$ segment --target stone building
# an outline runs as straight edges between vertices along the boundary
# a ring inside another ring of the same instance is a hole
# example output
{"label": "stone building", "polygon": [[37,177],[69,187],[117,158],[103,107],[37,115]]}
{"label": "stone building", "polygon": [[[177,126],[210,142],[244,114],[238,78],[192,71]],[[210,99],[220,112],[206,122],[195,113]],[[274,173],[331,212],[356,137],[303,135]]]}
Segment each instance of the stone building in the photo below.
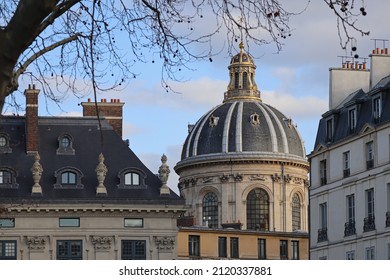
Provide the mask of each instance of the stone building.
{"label": "stone building", "polygon": [[[308,230],[308,163],[306,159],[304,144],[293,121],[275,108],[262,102],[255,80],[255,64],[253,58],[244,51],[244,46],[241,42],[239,53],[232,58],[228,68],[230,80],[222,102],[202,116],[195,124],[188,127],[189,132],[183,146],[181,159],[174,168],[179,176],[179,192],[185,199],[188,208],[186,217],[181,219],[179,237],[179,258],[236,258],[255,259],[259,258],[276,259],[307,258]],[[232,247],[236,248],[229,254],[225,253]],[[201,247],[213,249],[205,251]]]}
{"label": "stone building", "polygon": [[344,61],[341,67],[330,68],[329,110],[323,114],[319,124],[314,149],[309,155],[311,180],[310,189],[310,255],[312,259],[390,259],[390,97],[390,56],[386,47],[375,48],[370,56],[370,68],[367,68],[365,62]]}
{"label": "stone building", "polygon": [[122,111],[124,104],[117,99],[108,102],[104,99],[96,104],[101,118],[98,122],[95,102],[82,102],[84,117],[38,117],[38,98],[39,90],[31,87],[25,91],[26,101],[26,115],[22,117],[16,116],[1,116],[0,121],[0,259],[149,259],[177,259],[177,233],[176,218],[184,212],[184,201],[167,187],[166,182],[169,169],[166,164],[166,157],[162,156],[162,163],[158,175],[153,174],[137,157],[122,138]]}

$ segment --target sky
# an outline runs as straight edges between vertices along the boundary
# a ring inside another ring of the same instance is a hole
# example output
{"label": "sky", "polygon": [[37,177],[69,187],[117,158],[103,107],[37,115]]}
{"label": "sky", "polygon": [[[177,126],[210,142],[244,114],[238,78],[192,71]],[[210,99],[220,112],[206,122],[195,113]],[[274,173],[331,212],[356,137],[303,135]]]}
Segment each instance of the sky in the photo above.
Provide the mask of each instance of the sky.
{"label": "sky", "polygon": [[[228,69],[230,58],[226,51],[213,58],[213,62],[201,62],[190,65],[194,71],[183,71],[184,82],[171,84],[178,93],[168,92],[160,86],[161,69],[158,63],[141,65],[137,71],[141,74],[137,79],[133,80],[121,91],[106,92],[97,98],[118,98],[125,103],[123,110],[123,138],[130,140],[130,147],[152,172],[157,173],[161,162],[161,157],[164,153],[168,159],[167,163],[171,170],[167,186],[177,193],[178,177],[173,168],[180,159],[182,146],[188,133],[187,126],[196,122],[204,114],[215,106],[221,103],[229,81]],[[351,55],[350,49],[342,50],[340,46],[335,17],[321,0],[313,0],[303,14],[298,15],[290,20],[293,31],[292,36],[285,40],[282,52],[276,53],[275,45],[263,46],[251,46],[249,53],[254,57],[257,68],[255,79],[261,93],[262,101],[276,108],[288,117],[292,118],[304,140],[307,155],[313,150],[318,124],[322,114],[328,110],[329,67],[341,67],[341,56]],[[370,31],[370,37],[357,35],[357,52],[360,57],[368,57],[374,47],[374,39],[390,39],[390,21],[388,13],[390,9],[390,0],[365,0],[367,16],[359,18],[358,26]],[[48,114],[46,100],[41,95],[39,101],[39,115],[82,115],[82,107],[77,105],[83,101],[87,101],[88,96],[82,99],[68,95],[59,106],[49,103],[50,110]],[[385,46],[390,47],[390,42]]]}

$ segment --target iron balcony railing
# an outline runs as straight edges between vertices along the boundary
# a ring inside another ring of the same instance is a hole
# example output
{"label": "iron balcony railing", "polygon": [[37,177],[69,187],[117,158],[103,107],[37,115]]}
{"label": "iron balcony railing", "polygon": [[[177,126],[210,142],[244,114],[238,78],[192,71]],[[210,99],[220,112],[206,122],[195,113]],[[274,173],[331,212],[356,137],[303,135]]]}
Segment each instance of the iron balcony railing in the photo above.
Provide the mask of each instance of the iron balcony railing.
{"label": "iron balcony railing", "polygon": [[374,215],[370,215],[370,216],[364,218],[364,222],[363,231],[365,232],[372,231],[376,229],[375,224],[375,217]]}
{"label": "iron balcony railing", "polygon": [[345,223],[344,235],[345,237],[348,236],[355,235],[356,233],[355,220],[352,220]]}
{"label": "iron balcony railing", "polygon": [[320,228],[322,229],[318,229],[318,237],[317,242],[321,242],[329,240],[328,239],[327,232],[327,228]]}

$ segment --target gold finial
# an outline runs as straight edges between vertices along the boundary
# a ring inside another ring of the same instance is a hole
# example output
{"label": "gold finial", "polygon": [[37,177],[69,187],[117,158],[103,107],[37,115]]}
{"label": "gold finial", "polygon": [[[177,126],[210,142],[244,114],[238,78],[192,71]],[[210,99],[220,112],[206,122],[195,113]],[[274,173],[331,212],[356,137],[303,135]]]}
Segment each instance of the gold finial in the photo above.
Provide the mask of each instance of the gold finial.
{"label": "gold finial", "polygon": [[242,53],[244,50],[244,43],[242,42],[240,42],[239,47]]}

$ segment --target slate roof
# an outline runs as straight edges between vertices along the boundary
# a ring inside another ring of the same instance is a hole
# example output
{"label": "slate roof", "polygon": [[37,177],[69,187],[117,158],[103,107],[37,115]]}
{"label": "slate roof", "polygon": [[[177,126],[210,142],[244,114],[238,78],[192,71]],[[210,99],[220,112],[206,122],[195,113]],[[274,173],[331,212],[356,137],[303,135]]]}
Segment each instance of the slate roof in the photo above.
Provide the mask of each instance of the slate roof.
{"label": "slate roof", "polygon": [[[355,136],[359,134],[365,126],[370,125],[368,126],[376,127],[390,121],[390,95],[390,76],[382,78],[370,91],[366,92],[359,90],[350,94],[338,107],[323,114],[319,124],[315,142],[314,151],[319,145],[330,146]],[[382,109],[380,118],[374,118],[373,109],[373,98],[378,96],[382,97],[381,98]],[[354,130],[350,130],[348,117],[349,110],[353,107],[357,109],[356,118],[356,127]],[[333,127],[334,133],[331,141],[328,141],[328,138],[326,134],[326,123],[329,118],[333,118],[334,122]]]}
{"label": "slate roof", "polygon": [[[43,194],[42,196],[31,196],[32,187],[34,183],[32,176],[31,168],[34,162],[34,156],[26,154],[25,131],[25,117],[3,116],[0,119],[0,133],[4,133],[9,136],[10,147],[13,151],[9,153],[0,153],[0,168],[11,168],[16,171],[17,188],[10,188],[0,187],[0,202],[21,203],[19,202],[70,203],[80,204],[85,203],[120,203],[143,204],[161,204],[165,205],[174,204],[184,204],[184,200],[172,191],[170,195],[160,196],[160,188],[162,184],[159,178],[146,167],[128,146],[103,119],[102,124],[102,130],[100,131],[96,118],[84,117],[39,117],[39,146],[40,162],[43,169],[43,173],[40,182]],[[81,171],[83,175],[82,180],[83,188],[79,189],[71,188],[55,188],[56,179],[55,172],[64,167],[71,167]],[[137,170],[146,175],[145,180],[146,188],[136,189],[118,187],[119,182],[118,173],[127,168]],[[98,182],[95,169],[98,164],[98,157],[101,152],[105,158],[104,163],[108,170],[104,183],[107,190],[107,196],[96,196],[96,189]],[[73,138],[74,155],[65,155],[57,154],[59,143],[58,138],[65,133]]]}

